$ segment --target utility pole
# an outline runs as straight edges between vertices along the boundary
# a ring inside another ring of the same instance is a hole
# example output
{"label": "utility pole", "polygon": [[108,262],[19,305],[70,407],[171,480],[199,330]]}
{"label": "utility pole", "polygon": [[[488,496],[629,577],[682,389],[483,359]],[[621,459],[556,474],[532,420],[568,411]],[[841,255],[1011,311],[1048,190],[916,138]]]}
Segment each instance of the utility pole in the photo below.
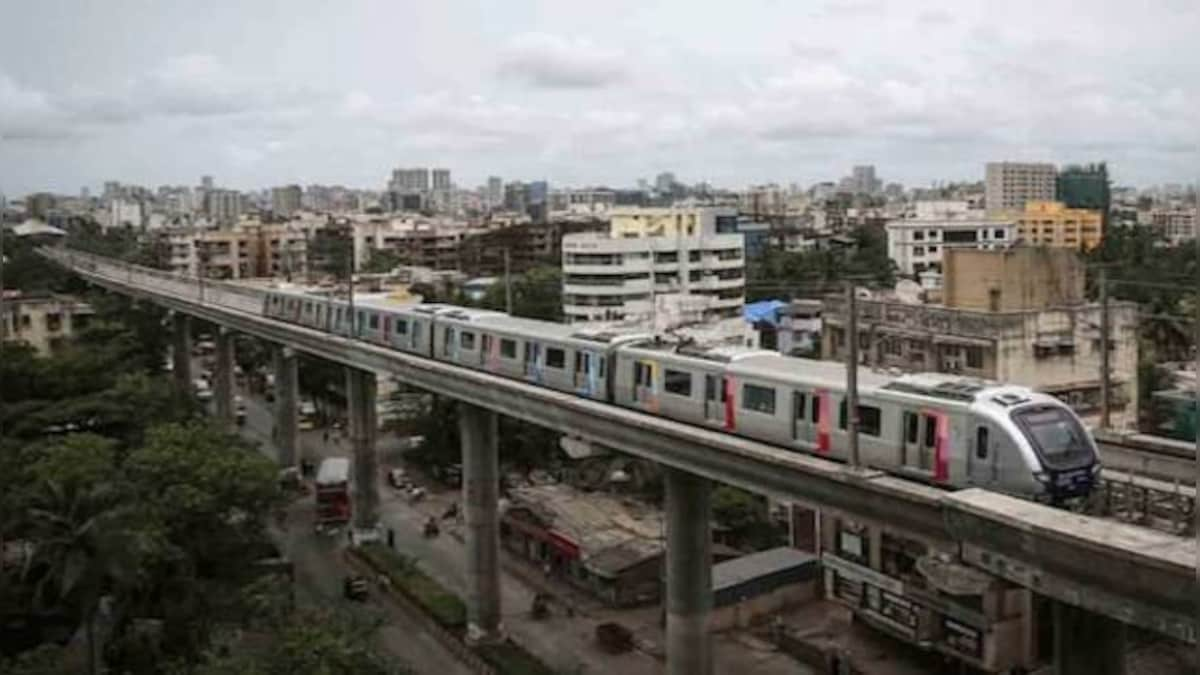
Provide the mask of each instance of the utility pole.
{"label": "utility pole", "polygon": [[505,312],[511,316],[513,312],[513,301],[511,281],[510,256],[510,249],[506,247],[503,251],[504,277],[505,291]]}
{"label": "utility pole", "polygon": [[1101,266],[1099,277],[1099,288],[1101,309],[1100,326],[1100,398],[1101,412],[1100,427],[1105,430],[1109,429],[1111,424],[1111,417],[1110,413],[1111,403],[1110,358],[1110,312],[1107,277],[1107,269]]}
{"label": "utility pole", "polygon": [[848,311],[847,332],[846,399],[847,432],[849,446],[850,462],[853,467],[860,466],[858,430],[859,423],[858,404],[858,380],[857,376],[858,360],[858,330],[857,303],[855,282],[851,281],[847,283],[846,298]]}
{"label": "utility pole", "polygon": [[351,339],[357,339],[357,329],[356,314],[354,304],[354,261],[355,255],[354,248],[353,229],[349,229],[348,248],[346,255],[346,273],[348,288],[348,308],[350,315],[350,335]]}
{"label": "utility pole", "polygon": [[[1200,508],[1196,508],[1200,503],[1200,180],[1196,184],[1193,226],[1193,235],[1195,248],[1196,280],[1193,302],[1193,310],[1195,314],[1195,327],[1193,374],[1195,395],[1195,407],[1193,411],[1193,430],[1195,446],[1195,480],[1196,494],[1193,505],[1194,535],[1200,542]],[[1196,630],[1200,630],[1200,593],[1195,598]],[[1197,585],[1200,589],[1200,546],[1197,547],[1196,573]],[[1196,635],[1196,662],[1200,665],[1200,635]]]}

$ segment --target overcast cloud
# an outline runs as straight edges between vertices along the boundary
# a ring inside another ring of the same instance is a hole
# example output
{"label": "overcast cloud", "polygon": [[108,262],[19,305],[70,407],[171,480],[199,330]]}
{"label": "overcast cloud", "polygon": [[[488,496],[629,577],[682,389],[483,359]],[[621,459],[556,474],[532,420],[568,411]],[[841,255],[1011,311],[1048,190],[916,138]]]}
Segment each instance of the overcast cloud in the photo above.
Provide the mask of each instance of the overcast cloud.
{"label": "overcast cloud", "polygon": [[844,175],[854,163],[874,163],[883,177],[909,184],[980,178],[985,160],[1109,161],[1116,180],[1128,183],[1195,182],[1200,172],[1200,3],[1189,0],[1131,2],[1038,0],[938,2],[849,0],[825,2],[748,1],[727,3],[609,1],[602,6],[558,0],[489,2],[211,2],[4,0],[7,31],[0,43],[0,191],[15,197],[40,188],[71,192],[112,179],[145,184],[195,184],[203,173],[243,190],[297,181],[381,187],[393,166],[449,166],[458,184],[472,187],[490,174],[562,184],[627,185],[662,170],[732,188],[766,181],[807,184]]}

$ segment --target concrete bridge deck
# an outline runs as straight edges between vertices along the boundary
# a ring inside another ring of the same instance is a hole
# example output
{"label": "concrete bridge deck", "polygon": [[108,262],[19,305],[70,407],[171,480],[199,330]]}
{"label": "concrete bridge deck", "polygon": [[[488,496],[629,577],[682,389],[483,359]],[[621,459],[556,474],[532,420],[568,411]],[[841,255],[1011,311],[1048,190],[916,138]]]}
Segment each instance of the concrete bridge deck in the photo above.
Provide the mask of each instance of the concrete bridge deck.
{"label": "concrete bridge deck", "polygon": [[694,474],[778,498],[805,503],[859,520],[880,523],[944,550],[959,552],[965,561],[1066,604],[1184,640],[1195,641],[1197,543],[1168,534],[1069,512],[976,489],[949,492],[877,472],[863,470],[706,429],[329,334],[260,316],[263,289],[190,278],[61,249],[46,249],[43,254],[102,287],[338,363],[365,370],[390,373],[410,384],[499,413],[516,417]]}

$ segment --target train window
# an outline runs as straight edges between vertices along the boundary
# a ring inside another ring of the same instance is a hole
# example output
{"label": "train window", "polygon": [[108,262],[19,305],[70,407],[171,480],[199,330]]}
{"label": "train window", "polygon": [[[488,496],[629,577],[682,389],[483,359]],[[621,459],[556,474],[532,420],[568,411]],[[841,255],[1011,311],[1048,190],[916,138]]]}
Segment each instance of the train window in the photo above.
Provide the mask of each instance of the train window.
{"label": "train window", "polygon": [[374,331],[379,329],[380,322],[378,314],[373,313],[369,315],[369,329]]}
{"label": "train window", "polygon": [[395,333],[398,335],[406,335],[408,332],[408,321],[401,319],[397,319],[395,323]]}
{"label": "train window", "polygon": [[341,324],[342,319],[342,310],[340,307],[335,310],[335,323]]}
{"label": "train window", "polygon": [[304,305],[304,310],[306,314],[311,314],[313,310],[312,303],[310,302],[305,302]]}
{"label": "train window", "polygon": [[475,334],[472,332],[462,331],[460,334],[460,345],[462,349],[469,350],[475,350]]}
{"label": "train window", "polygon": [[575,361],[574,370],[578,373],[588,373],[590,364],[584,357],[584,352],[578,350],[575,354]]}
{"label": "train window", "polygon": [[916,413],[905,412],[906,426],[906,437],[907,443],[914,445],[917,443],[919,432],[919,417]]}
{"label": "train window", "polygon": [[443,336],[443,351],[448,354],[452,345],[453,341],[453,329],[449,327],[446,327]]}
{"label": "train window", "polygon": [[361,332],[365,326],[366,322],[365,312],[361,311],[357,311],[357,318],[354,322],[354,327],[356,331]]}
{"label": "train window", "polygon": [[648,364],[636,361],[633,363],[634,371],[634,382],[635,386],[641,386],[646,387],[651,385],[651,369]]}
{"label": "train window", "polygon": [[493,343],[493,339],[491,335],[487,334],[481,334],[481,351],[484,355],[491,351],[491,347]]}
{"label": "train window", "polygon": [[838,428],[844,430],[847,428],[847,402],[843,398],[839,406],[838,421]]}
{"label": "train window", "polygon": [[988,454],[989,447],[989,432],[987,427],[981,426],[977,428],[976,437],[976,457],[979,459],[986,459]]}
{"label": "train window", "polygon": [[516,358],[517,350],[515,340],[503,338],[500,341],[500,351],[502,357],[509,358]]}
{"label": "train window", "polygon": [[598,370],[598,377],[603,378],[605,375],[606,366],[605,368],[605,359],[601,358],[599,361]]}
{"label": "train window", "polygon": [[668,369],[664,370],[664,388],[666,392],[677,395],[686,397],[690,397],[692,392],[692,377],[690,373]]}
{"label": "train window", "polygon": [[881,412],[880,408],[872,406],[858,405],[859,426],[859,430],[862,434],[879,437],[881,433]]}
{"label": "train window", "polygon": [[775,389],[773,388],[749,384],[744,384],[742,394],[742,409],[773,415],[776,408],[775,393]]}
{"label": "train window", "polygon": [[803,420],[806,415],[807,407],[807,395],[802,392],[794,392],[794,417],[798,420]]}
{"label": "train window", "polygon": [[924,443],[923,443],[926,448],[935,448],[936,432],[936,420],[933,416],[926,415],[925,418]]}
{"label": "train window", "polygon": [[547,348],[546,353],[546,365],[552,368],[561,369],[565,368],[565,352],[563,349],[555,348]]}
{"label": "train window", "polygon": [[815,425],[820,422],[820,396],[814,395],[811,399],[811,409],[810,422]]}
{"label": "train window", "polygon": [[392,329],[392,321],[391,317],[386,317],[385,315],[383,322],[383,330],[385,334],[391,333]]}

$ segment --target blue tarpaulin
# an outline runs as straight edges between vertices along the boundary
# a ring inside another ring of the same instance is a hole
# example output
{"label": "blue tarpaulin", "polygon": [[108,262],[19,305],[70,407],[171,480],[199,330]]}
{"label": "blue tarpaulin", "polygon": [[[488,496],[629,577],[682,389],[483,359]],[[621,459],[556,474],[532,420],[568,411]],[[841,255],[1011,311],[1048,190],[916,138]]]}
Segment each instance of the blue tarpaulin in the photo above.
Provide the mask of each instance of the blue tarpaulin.
{"label": "blue tarpaulin", "polygon": [[744,307],[743,315],[746,321],[752,324],[757,324],[761,322],[767,323],[773,327],[777,327],[779,322],[780,311],[787,306],[787,302],[776,300],[767,300],[746,304]]}

